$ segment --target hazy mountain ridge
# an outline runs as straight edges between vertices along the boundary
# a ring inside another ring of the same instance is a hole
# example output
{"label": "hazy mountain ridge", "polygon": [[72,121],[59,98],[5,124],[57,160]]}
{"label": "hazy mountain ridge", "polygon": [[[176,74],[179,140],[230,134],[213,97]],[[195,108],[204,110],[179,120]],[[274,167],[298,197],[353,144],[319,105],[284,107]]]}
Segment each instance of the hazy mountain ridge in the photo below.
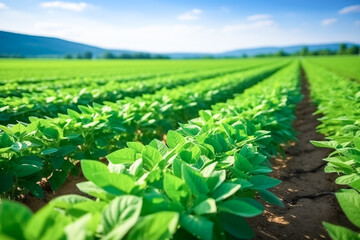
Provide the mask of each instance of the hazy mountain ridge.
{"label": "hazy mountain ridge", "polygon": [[[85,52],[91,52],[96,57],[102,57],[106,52],[110,52],[114,54],[132,53],[139,53],[140,51],[106,49],[85,44],[74,42],[52,37],[47,37],[30,35],[8,32],[4,31],[0,31],[0,55],[20,55],[26,57],[63,57],[67,54],[75,55],[80,53],[81,54]],[[217,57],[240,57],[244,55],[253,56],[260,54],[272,54],[281,50],[291,54],[299,51],[306,45],[310,51],[314,51],[322,49],[328,49],[334,51],[338,49],[340,43],[331,43],[327,44],[308,44],[278,47],[262,47],[256,48],[238,49],[221,53],[180,53],[182,52],[174,53],[164,53],[164,55],[174,58],[198,58],[210,56]],[[346,43],[348,46],[359,45],[355,43]],[[154,55],[158,53],[150,53]]]}

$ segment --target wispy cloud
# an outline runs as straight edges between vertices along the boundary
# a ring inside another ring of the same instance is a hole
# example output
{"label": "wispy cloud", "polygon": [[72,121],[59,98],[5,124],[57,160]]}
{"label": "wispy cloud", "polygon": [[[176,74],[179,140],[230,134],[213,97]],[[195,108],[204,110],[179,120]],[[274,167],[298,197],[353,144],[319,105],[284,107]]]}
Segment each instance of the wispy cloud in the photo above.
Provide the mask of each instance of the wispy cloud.
{"label": "wispy cloud", "polygon": [[199,18],[203,11],[200,9],[193,9],[191,10],[179,15],[178,18],[180,20],[187,21],[191,20],[195,20],[199,19]]}
{"label": "wispy cloud", "polygon": [[224,27],[224,31],[229,32],[245,30],[259,29],[262,28],[273,27],[276,25],[274,21],[272,20],[262,20],[264,21],[259,21],[247,23],[243,23],[234,25],[228,25]]}
{"label": "wispy cloud", "polygon": [[5,4],[1,2],[0,3],[0,9],[6,9],[7,8],[6,4]]}
{"label": "wispy cloud", "polygon": [[249,21],[256,21],[261,20],[270,19],[272,16],[268,14],[256,14],[254,15],[248,16],[247,19]]}
{"label": "wispy cloud", "polygon": [[333,24],[337,22],[337,19],[335,18],[330,18],[328,19],[323,19],[321,23],[323,26],[327,26]]}
{"label": "wispy cloud", "polygon": [[347,7],[346,7],[340,10],[339,13],[340,14],[345,14],[355,12],[360,12],[360,5],[352,5]]}
{"label": "wispy cloud", "polygon": [[82,11],[90,5],[84,2],[74,2],[56,1],[51,1],[49,2],[42,2],[41,5],[44,8],[56,8],[68,10],[75,11]]}

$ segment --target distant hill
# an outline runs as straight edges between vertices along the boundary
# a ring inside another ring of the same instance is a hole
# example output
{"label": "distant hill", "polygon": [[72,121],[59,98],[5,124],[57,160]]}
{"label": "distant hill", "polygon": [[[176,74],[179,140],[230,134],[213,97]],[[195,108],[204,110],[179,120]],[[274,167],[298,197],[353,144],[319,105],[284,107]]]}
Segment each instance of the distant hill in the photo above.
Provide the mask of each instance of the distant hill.
{"label": "distant hill", "polygon": [[[75,55],[80,53],[81,54],[90,51],[95,57],[102,57],[107,52],[111,52],[116,55],[126,53],[130,54],[141,53],[136,51],[110,49],[106,49],[84,44],[69,41],[57,38],[49,37],[37,36],[1,31],[0,32],[0,55],[20,55],[26,57],[63,57],[67,54]],[[322,49],[329,49],[335,52],[338,48],[340,43],[332,43],[330,44],[309,44],[281,47],[267,47],[243,49],[239,49],[216,54],[210,53],[165,53],[162,54],[176,59],[185,58],[200,58],[212,56],[213,57],[240,57],[245,54],[248,56],[254,56],[260,54],[270,54],[275,53],[281,50],[285,51],[287,53],[294,53],[301,50],[306,45],[310,51],[314,51]],[[354,43],[346,43],[348,46],[359,45]],[[151,54],[156,55],[156,52]]]}
{"label": "distant hill", "polygon": [[95,56],[99,56],[105,53],[110,51],[115,54],[126,53],[133,53],[132,51],[122,50],[110,50],[79,43],[68,41],[62,39],[50,37],[37,36],[0,31],[0,54],[15,55],[13,54],[21,55],[27,57],[62,57],[66,54],[70,54],[74,55],[79,53],[83,53],[88,51],[92,52]]}

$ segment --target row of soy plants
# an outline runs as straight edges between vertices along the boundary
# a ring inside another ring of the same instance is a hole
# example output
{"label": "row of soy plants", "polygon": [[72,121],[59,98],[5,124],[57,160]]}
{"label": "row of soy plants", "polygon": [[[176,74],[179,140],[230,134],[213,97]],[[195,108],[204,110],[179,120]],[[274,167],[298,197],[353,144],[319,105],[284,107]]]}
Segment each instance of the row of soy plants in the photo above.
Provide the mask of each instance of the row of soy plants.
{"label": "row of soy plants", "polygon": [[[268,176],[272,170],[269,160],[281,148],[280,144],[293,140],[295,136],[292,126],[295,105],[301,98],[299,83],[299,63],[294,61],[291,65],[277,64],[257,68],[240,74],[192,84],[190,88],[185,86],[177,90],[163,90],[159,92],[167,96],[156,101],[148,95],[137,105],[153,107],[147,104],[146,98],[161,106],[163,99],[166,105],[156,108],[139,115],[144,122],[136,133],[140,135],[148,135],[154,127],[162,126],[162,120],[166,119],[170,123],[191,115],[187,110],[196,111],[208,108],[209,104],[214,104],[210,110],[202,110],[186,124],[181,124],[179,130],[166,132],[166,143],[155,139],[146,144],[133,140],[126,143],[126,147],[107,154],[108,165],[96,160],[81,159],[81,168],[88,181],[77,184],[78,188],[90,197],[75,195],[65,195],[54,199],[34,214],[21,204],[3,199],[0,208],[0,236],[7,239],[180,239],[197,237],[201,239],[252,238],[254,234],[245,219],[262,213],[264,207],[259,198],[271,204],[282,205],[281,201],[268,189],[281,182]],[[131,102],[115,109],[118,104],[81,107],[81,113],[70,111],[68,115],[61,115],[56,119],[45,119],[32,118],[29,125],[18,124],[8,128],[0,127],[11,145],[0,149],[10,156],[20,155],[9,161],[31,161],[31,153],[38,150],[36,157],[45,162],[44,156],[49,157],[48,164],[52,164],[51,155],[68,150],[54,147],[39,150],[31,141],[18,141],[16,145],[12,140],[27,136],[35,140],[33,132],[48,142],[59,139],[70,142],[79,137],[83,138],[106,125],[109,118],[115,115],[120,118],[122,110],[130,108]],[[136,115],[131,110],[121,117],[127,119],[119,123],[128,123],[136,120]],[[127,140],[127,125],[122,124],[120,137],[113,142]],[[99,120],[82,123],[82,114],[86,115],[86,119],[97,116]],[[69,153],[60,157],[65,162],[71,162],[73,155]],[[77,127],[77,133],[63,131],[67,126]],[[97,137],[92,137],[92,145],[97,146]],[[98,137],[108,134],[104,128]],[[81,149],[87,149],[87,143],[81,143]],[[170,109],[174,115],[163,114]],[[134,135],[129,138],[138,139]],[[242,93],[234,96],[236,92]],[[17,150],[12,148],[18,146]]]}
{"label": "row of soy plants", "polygon": [[[326,136],[327,141],[311,141],[315,146],[333,149],[333,151],[328,157],[324,159],[327,163],[325,168],[325,172],[339,174],[335,182],[343,187],[335,195],[343,211],[350,221],[358,228],[357,232],[344,227],[325,222],[323,223],[332,239],[360,239],[360,172],[360,85],[359,81],[345,77],[351,75],[351,71],[347,74],[339,75],[337,71],[333,72],[324,67],[313,63],[311,58],[311,60],[302,61],[310,84],[311,96],[318,109],[317,114],[322,114],[319,119],[322,123],[318,127],[318,131]],[[334,68],[344,71],[345,68],[340,59],[330,59],[324,62],[325,67],[327,62],[331,63],[337,60],[339,67],[333,64]],[[349,65],[348,69],[353,69]]]}

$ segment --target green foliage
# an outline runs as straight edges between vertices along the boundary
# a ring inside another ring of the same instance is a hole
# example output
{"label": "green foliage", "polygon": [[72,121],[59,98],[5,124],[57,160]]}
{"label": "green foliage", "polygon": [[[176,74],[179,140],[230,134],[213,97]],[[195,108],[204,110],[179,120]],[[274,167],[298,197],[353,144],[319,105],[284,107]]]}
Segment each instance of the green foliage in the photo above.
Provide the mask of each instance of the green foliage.
{"label": "green foliage", "polygon": [[[328,157],[324,159],[328,164],[325,168],[325,172],[339,174],[335,181],[337,184],[344,185],[351,189],[343,189],[336,193],[336,196],[342,209],[351,222],[358,227],[360,227],[360,193],[360,124],[359,120],[360,112],[360,84],[356,82],[339,76],[322,68],[310,64],[305,61],[304,66],[311,85],[311,94],[318,107],[317,113],[324,114],[320,119],[321,123],[318,128],[318,131],[327,135],[328,141],[311,141],[315,146],[333,149],[333,151]],[[333,225],[328,223],[323,223],[333,239],[359,239],[359,234],[343,227]]]}
{"label": "green foliage", "polygon": [[[260,215],[264,208],[257,200],[259,196],[265,196],[264,200],[278,204],[279,200],[267,190],[281,182],[267,176],[271,169],[268,159],[279,152],[280,144],[296,138],[291,126],[295,104],[300,100],[298,63],[294,63],[279,72],[226,103],[219,103],[213,106],[212,110],[201,112],[199,118],[193,119],[187,124],[183,124],[177,131],[170,131],[167,137],[167,145],[155,139],[146,145],[134,142],[127,143],[129,147],[110,153],[105,157],[111,162],[107,165],[95,160],[81,160],[81,166],[84,176],[90,181],[78,184],[79,189],[93,198],[70,195],[56,198],[34,215],[28,214],[22,205],[6,201],[13,209],[17,208],[27,216],[5,224],[6,219],[13,210],[1,214],[0,226],[7,224],[7,229],[18,229],[15,225],[25,226],[23,239],[169,239],[182,233],[203,239],[213,239],[220,236],[247,239],[255,236],[244,218]],[[13,231],[5,231],[0,227],[0,234],[12,238]],[[59,135],[51,134],[51,138],[70,135],[59,132]],[[47,152],[55,155],[58,150]],[[22,129],[27,127],[20,125],[16,128]]]}

